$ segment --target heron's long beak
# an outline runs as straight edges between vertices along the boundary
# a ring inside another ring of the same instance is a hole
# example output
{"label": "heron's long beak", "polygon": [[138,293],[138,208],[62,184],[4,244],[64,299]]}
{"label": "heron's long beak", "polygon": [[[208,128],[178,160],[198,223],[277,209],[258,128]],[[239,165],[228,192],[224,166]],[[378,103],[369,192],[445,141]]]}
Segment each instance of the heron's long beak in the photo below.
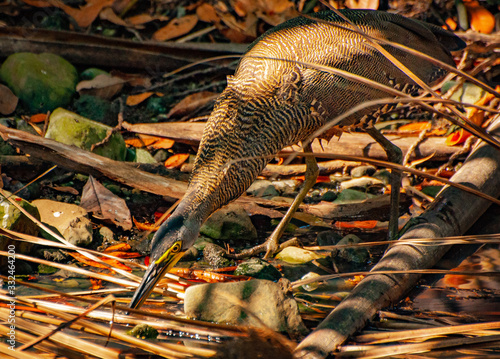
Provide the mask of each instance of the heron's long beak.
{"label": "heron's long beak", "polygon": [[144,275],[142,281],[136,290],[132,299],[129,305],[129,308],[138,309],[149,296],[157,284],[164,276],[180,259],[185,252],[180,252],[174,253],[168,252],[158,260],[151,263]]}

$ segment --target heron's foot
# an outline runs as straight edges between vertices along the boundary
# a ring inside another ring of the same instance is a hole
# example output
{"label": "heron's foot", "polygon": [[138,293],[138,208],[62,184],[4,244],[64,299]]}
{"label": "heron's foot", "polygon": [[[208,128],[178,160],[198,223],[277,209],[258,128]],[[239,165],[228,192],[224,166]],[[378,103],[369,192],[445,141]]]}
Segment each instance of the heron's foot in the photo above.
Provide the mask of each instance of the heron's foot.
{"label": "heron's foot", "polygon": [[266,252],[264,258],[268,258],[278,252],[289,246],[300,246],[299,240],[295,237],[279,245],[278,240],[272,240],[273,236],[271,236],[263,243],[253,247],[249,249],[244,250],[239,253],[235,254],[228,254],[227,257],[234,259],[242,259],[254,256]]}

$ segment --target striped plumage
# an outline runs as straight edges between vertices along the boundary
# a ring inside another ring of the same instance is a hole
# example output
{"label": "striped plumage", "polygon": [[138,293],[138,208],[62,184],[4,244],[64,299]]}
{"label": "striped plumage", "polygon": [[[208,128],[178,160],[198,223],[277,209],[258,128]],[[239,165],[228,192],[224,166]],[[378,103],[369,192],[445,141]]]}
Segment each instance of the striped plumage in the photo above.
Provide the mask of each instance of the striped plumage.
{"label": "striped plumage", "polygon": [[[329,66],[345,70],[393,87],[415,83],[369,44],[363,36],[352,31],[300,17],[278,25],[253,43],[241,60],[235,75],[228,78],[228,85],[219,98],[205,128],[187,193],[167,222],[163,224],[152,241],[152,264],[131,303],[132,308],[140,305],[154,285],[172,263],[172,253],[165,254],[176,242],[180,254],[191,246],[198,235],[200,227],[210,214],[237,197],[247,189],[269,161],[262,157],[273,155],[285,147],[305,139],[330,119],[365,101],[389,96],[384,91],[332,74],[319,71],[293,61],[306,62]],[[365,10],[343,10],[343,14],[369,35],[400,43],[413,48],[451,65],[453,61],[449,51],[461,49],[464,43],[452,34],[438,27],[390,13]],[[425,82],[429,84],[445,74],[441,69],[415,56],[384,44],[387,50]],[[325,12],[315,15],[321,19],[345,25],[345,21],[333,12]],[[359,120],[365,113],[360,113],[341,122],[339,126],[347,126]]]}

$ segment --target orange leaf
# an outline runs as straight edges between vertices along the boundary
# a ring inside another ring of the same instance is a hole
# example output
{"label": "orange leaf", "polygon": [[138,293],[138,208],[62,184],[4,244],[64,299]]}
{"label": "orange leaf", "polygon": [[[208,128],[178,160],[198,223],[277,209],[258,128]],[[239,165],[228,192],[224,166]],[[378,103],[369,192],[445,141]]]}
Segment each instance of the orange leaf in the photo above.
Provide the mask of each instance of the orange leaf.
{"label": "orange leaf", "polygon": [[220,19],[216,12],[215,8],[211,5],[206,3],[204,3],[197,7],[196,11],[197,17],[198,15],[199,20],[204,21],[202,22],[216,23],[220,22]]}
{"label": "orange leaf", "polygon": [[105,265],[89,259],[86,257],[78,253],[69,253],[71,256],[80,262],[93,267],[104,269],[108,269],[109,267]]}
{"label": "orange leaf", "polygon": [[90,281],[92,285],[91,288],[91,290],[98,290],[102,288],[102,280],[100,279],[90,278]]}
{"label": "orange leaf", "polygon": [[485,8],[480,5],[478,1],[463,1],[466,8],[470,18],[470,24],[472,29],[479,32],[488,34],[492,33],[495,28],[495,18],[493,14]]}
{"label": "orange leaf", "polygon": [[135,106],[141,103],[145,100],[152,96],[155,93],[151,92],[146,92],[139,94],[135,95],[131,95],[127,97],[126,104],[128,106]]}
{"label": "orange leaf", "polygon": [[112,245],[108,247],[104,250],[104,252],[121,251],[127,251],[131,249],[131,248],[130,244],[126,243],[117,243],[119,244]]}
{"label": "orange leaf", "polygon": [[160,141],[164,141],[164,138],[155,136],[141,134],[137,134],[139,138],[133,138],[125,140],[125,143],[130,146],[137,148],[141,148],[143,147],[152,145]]}
{"label": "orange leaf", "polygon": [[428,122],[417,122],[415,123],[410,123],[399,127],[398,131],[403,132],[418,132],[422,131],[426,129],[430,129],[432,125]]}
{"label": "orange leaf", "polygon": [[454,132],[447,137],[445,142],[447,146],[451,146],[458,145],[464,143],[467,139],[467,138],[471,136],[471,133],[463,129],[459,129],[459,130]]}
{"label": "orange leaf", "polygon": [[316,180],[316,183],[327,183],[331,182],[331,180],[329,176],[318,176]]}
{"label": "orange leaf", "polygon": [[[457,22],[451,17],[450,17],[446,19],[445,22],[449,27],[453,31],[457,29]],[[445,26],[442,27],[445,29],[447,29],[447,27]]]}
{"label": "orange leaf", "polygon": [[32,123],[41,123],[46,121],[48,116],[47,115],[46,113],[40,113],[31,116],[29,121]]}
{"label": "orange leaf", "polygon": [[148,231],[153,232],[158,230],[159,226],[155,226],[155,223],[143,223],[139,222],[133,218],[133,222],[138,229],[144,231]]}
{"label": "orange leaf", "polygon": [[104,257],[99,259],[107,263],[113,267],[116,268],[128,271],[131,271],[132,269],[119,261],[114,259]]}
{"label": "orange leaf", "polygon": [[127,259],[132,258],[137,258],[142,256],[142,255],[136,252],[132,252],[116,251],[112,251],[114,252],[107,253],[109,254],[119,258],[123,258]]}
{"label": "orange leaf", "polygon": [[361,221],[341,222],[337,222],[335,223],[335,227],[342,229],[356,228],[365,229],[371,229],[375,228],[378,222],[379,221],[373,220],[369,220],[365,221]]}
{"label": "orange leaf", "polygon": [[175,154],[167,159],[164,164],[165,167],[169,169],[177,168],[181,166],[189,157],[189,154]]}
{"label": "orange leaf", "polygon": [[198,21],[198,17],[195,15],[187,15],[181,18],[176,18],[172,20],[164,27],[156,31],[153,35],[152,39],[159,41],[166,41],[186,34],[194,28]]}
{"label": "orange leaf", "polygon": [[175,141],[170,139],[162,138],[151,145],[156,149],[170,149],[175,143]]}

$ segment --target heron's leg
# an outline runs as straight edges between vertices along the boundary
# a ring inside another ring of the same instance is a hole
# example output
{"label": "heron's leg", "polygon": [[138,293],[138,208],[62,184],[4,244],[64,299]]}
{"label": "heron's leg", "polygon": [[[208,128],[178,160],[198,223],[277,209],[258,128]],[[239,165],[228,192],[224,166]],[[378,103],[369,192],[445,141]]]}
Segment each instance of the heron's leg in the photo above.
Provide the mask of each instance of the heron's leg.
{"label": "heron's leg", "polygon": [[[264,258],[271,256],[279,249],[279,240],[296,211],[309,191],[316,182],[319,172],[317,162],[314,156],[305,156],[306,166],[305,179],[301,189],[292,203],[285,215],[282,219],[269,238],[265,241],[266,249],[266,253]],[[302,148],[305,153],[312,154],[311,144],[308,144]]]}
{"label": "heron's leg", "polygon": [[[230,255],[231,258],[239,259],[265,252],[266,252],[264,259],[276,253],[279,248],[279,240],[291,219],[310,189],[316,182],[319,173],[319,169],[316,160],[313,156],[305,156],[306,164],[305,180],[301,189],[286,213],[265,243],[256,246],[247,250],[245,250],[238,254]],[[303,152],[309,154],[313,152],[310,144],[303,146]]]}
{"label": "heron's leg", "polygon": [[[402,175],[401,171],[391,169],[391,178],[390,182],[391,186],[391,204],[388,234],[388,239],[392,240],[396,239],[399,231],[398,225],[399,215],[399,204]],[[378,143],[382,146],[386,153],[389,161],[398,164],[402,164],[403,156],[401,149],[395,145],[385,137],[374,127],[370,126],[364,130]]]}

